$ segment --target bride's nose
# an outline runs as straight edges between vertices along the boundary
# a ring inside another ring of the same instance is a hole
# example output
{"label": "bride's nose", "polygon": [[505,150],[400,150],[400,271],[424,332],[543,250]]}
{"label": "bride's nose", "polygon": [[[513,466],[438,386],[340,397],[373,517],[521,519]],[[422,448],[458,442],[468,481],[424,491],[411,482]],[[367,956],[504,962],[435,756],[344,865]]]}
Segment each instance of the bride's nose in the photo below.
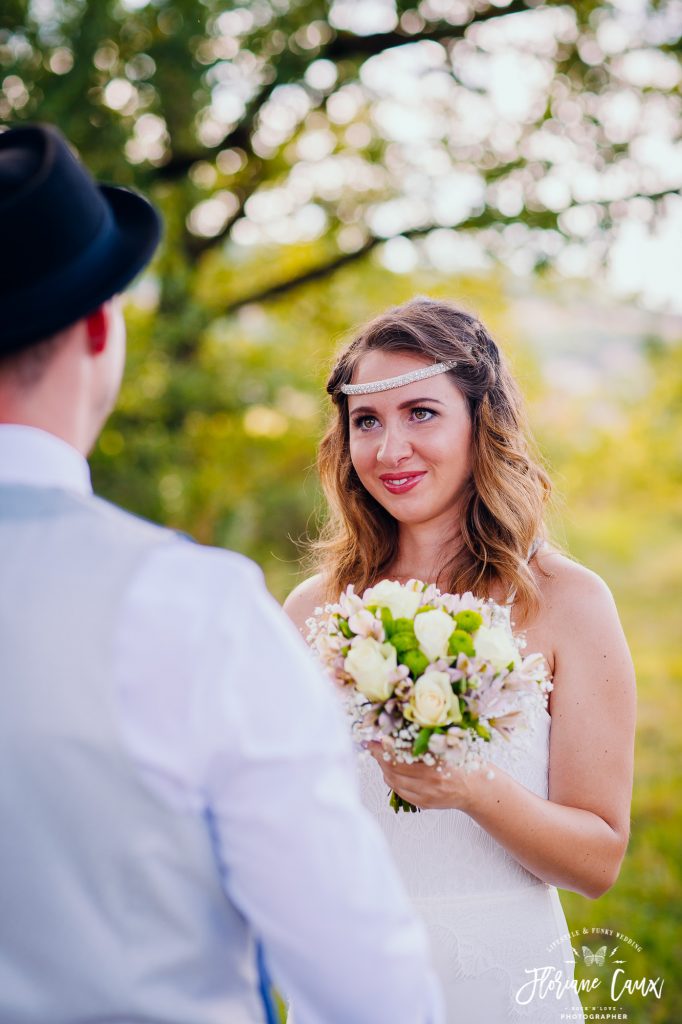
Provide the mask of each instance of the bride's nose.
{"label": "bride's nose", "polygon": [[412,455],[412,445],[399,427],[390,429],[386,427],[377,451],[377,461],[389,468],[395,467]]}

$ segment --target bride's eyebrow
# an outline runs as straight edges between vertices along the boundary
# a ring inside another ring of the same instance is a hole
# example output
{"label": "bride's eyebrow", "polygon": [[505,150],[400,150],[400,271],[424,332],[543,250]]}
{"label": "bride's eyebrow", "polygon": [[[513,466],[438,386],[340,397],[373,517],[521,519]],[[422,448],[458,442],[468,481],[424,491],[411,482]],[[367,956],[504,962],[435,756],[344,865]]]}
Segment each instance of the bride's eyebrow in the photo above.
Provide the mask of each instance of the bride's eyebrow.
{"label": "bride's eyebrow", "polygon": [[[424,397],[406,400],[396,407],[400,410],[422,403],[430,403],[443,405],[444,403],[434,398]],[[375,414],[376,410],[373,406],[359,406],[350,410],[350,415],[365,414]]]}

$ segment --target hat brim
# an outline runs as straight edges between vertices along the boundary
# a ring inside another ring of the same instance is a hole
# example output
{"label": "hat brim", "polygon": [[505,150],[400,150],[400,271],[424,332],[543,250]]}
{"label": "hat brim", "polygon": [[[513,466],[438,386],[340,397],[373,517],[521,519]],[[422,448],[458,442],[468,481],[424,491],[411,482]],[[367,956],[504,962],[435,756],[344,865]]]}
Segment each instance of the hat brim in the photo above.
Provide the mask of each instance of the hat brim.
{"label": "hat brim", "polygon": [[[150,261],[161,237],[161,221],[153,206],[139,194],[117,186],[97,185],[110,210],[111,222],[105,238],[79,256],[75,262],[62,267],[58,272],[36,282],[30,287],[0,299],[0,330],[2,337],[2,353],[11,353],[52,335],[78,321],[125,288]],[[10,331],[5,330],[7,322],[13,325]]]}

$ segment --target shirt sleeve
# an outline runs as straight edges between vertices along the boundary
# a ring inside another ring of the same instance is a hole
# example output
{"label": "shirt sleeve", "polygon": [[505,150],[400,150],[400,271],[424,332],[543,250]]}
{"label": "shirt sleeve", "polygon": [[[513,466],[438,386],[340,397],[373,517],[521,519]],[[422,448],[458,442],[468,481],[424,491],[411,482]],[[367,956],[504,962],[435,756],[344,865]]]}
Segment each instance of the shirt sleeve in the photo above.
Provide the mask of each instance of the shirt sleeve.
{"label": "shirt sleeve", "polygon": [[295,1007],[297,1024],[376,1024],[377,1013],[394,1024],[440,1024],[443,1018],[439,992],[430,964],[425,932],[413,913],[379,828],[360,804],[348,731],[331,684],[319,671],[301,638],[265,589],[259,569],[242,557],[177,541],[149,554],[125,601],[118,644],[118,675],[126,741],[142,775],[166,800],[209,816],[227,897],[245,914],[264,947],[273,978]]}

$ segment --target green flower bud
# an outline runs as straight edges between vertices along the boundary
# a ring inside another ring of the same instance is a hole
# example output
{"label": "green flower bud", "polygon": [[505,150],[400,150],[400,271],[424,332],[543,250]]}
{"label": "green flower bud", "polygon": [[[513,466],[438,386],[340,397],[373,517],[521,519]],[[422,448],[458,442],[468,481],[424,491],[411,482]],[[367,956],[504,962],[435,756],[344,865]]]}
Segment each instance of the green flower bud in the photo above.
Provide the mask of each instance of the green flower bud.
{"label": "green flower bud", "polygon": [[401,631],[392,633],[389,641],[395,648],[399,654],[403,654],[411,650],[416,650],[418,646],[416,638],[413,632],[411,633]]}
{"label": "green flower bud", "polygon": [[407,666],[413,678],[416,679],[423,675],[430,663],[427,657],[420,651],[416,649],[412,649],[398,655],[399,662]]}
{"label": "green flower bud", "polygon": [[455,657],[461,653],[463,653],[469,657],[474,657],[475,650],[471,634],[459,628],[452,633],[448,642],[448,653]]}
{"label": "green flower bud", "polygon": [[483,623],[483,618],[479,613],[472,610],[462,610],[455,617],[457,629],[470,633],[475,632]]}

